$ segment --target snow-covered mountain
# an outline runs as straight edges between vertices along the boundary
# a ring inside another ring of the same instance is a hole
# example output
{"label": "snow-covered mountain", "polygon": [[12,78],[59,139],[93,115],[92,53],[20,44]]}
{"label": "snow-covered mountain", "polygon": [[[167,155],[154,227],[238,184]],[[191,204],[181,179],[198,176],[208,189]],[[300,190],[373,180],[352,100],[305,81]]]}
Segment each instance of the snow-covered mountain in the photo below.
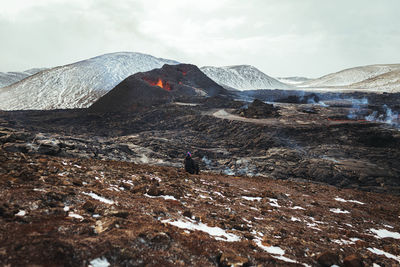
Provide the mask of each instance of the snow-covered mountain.
{"label": "snow-covered mountain", "polygon": [[312,79],[304,77],[301,77],[296,76],[292,77],[276,77],[274,78],[281,82],[287,84],[296,85],[312,80]]}
{"label": "snow-covered mountain", "polygon": [[119,52],[103,55],[71,64],[50,69],[40,72],[21,81],[6,87],[0,89],[0,109],[6,110],[37,109],[53,109],[76,108],[83,108],[89,106],[123,80],[134,73],[147,71],[161,67],[165,64],[178,64],[178,62],[171,60],[159,58],[144,54],[131,52]]}
{"label": "snow-covered mountain", "polygon": [[3,87],[10,85],[17,82],[21,80],[37,73],[46,69],[47,68],[33,68],[35,69],[31,69],[21,72],[0,72],[0,88]]}
{"label": "snow-covered mountain", "polygon": [[235,66],[216,67],[210,66],[205,66],[200,68],[206,75],[219,84],[227,89],[232,88],[240,90],[270,89],[286,89],[293,88],[293,86],[283,83],[267,75],[259,70],[253,66],[247,65],[237,65]]}
{"label": "snow-covered mountain", "polygon": [[355,83],[350,86],[351,88],[360,89],[366,89],[370,90],[373,89],[377,89],[382,92],[396,93],[400,92],[400,68],[395,70],[394,70],[365,80],[357,83]]}
{"label": "snow-covered mountain", "polygon": [[365,80],[370,79],[389,72],[400,69],[400,64],[380,64],[378,65],[373,65],[363,66],[352,68],[347,69],[334,73],[329,74],[313,80],[308,81],[297,86],[300,87],[319,87],[342,86],[348,86],[352,84],[361,82]]}

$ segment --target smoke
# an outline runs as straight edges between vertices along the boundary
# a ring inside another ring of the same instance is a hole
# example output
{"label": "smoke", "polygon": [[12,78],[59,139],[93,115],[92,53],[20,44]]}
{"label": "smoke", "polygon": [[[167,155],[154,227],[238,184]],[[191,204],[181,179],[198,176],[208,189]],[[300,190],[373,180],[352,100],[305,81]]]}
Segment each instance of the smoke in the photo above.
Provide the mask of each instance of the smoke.
{"label": "smoke", "polygon": [[205,164],[207,167],[208,168],[212,167],[211,166],[212,161],[210,160],[205,156],[203,156],[202,160]]}
{"label": "smoke", "polygon": [[385,104],[382,108],[382,114],[378,111],[374,111],[369,115],[365,117],[366,120],[374,122],[379,122],[393,125],[394,126],[400,127],[400,116],[398,112],[395,112],[389,107]]}
{"label": "smoke", "polygon": [[357,119],[362,115],[361,112],[362,106],[364,106],[368,105],[368,99],[364,97],[365,98],[360,99],[356,99],[352,98],[346,99],[346,101],[350,101],[352,104],[352,106],[347,117],[350,119]]}

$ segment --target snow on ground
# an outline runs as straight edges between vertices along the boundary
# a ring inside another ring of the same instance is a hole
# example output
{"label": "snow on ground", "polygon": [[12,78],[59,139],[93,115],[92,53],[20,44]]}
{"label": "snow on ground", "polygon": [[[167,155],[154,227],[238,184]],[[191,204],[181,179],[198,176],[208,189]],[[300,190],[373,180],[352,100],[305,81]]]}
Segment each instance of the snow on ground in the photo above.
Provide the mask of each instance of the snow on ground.
{"label": "snow on ground", "polygon": [[90,264],[89,267],[106,267],[110,266],[110,264],[107,259],[108,258],[102,257],[101,258],[97,258],[92,260],[91,262],[90,260]]}
{"label": "snow on ground", "polygon": [[362,205],[366,204],[365,203],[355,200],[346,200],[342,198],[338,197],[336,197],[335,200],[341,202],[346,202],[344,203],[349,202],[354,203]]}
{"label": "snow on ground", "polygon": [[167,195],[153,196],[146,194],[143,195],[149,198],[162,198],[166,200],[178,200],[173,196]]}
{"label": "snow on ground", "polygon": [[[255,243],[262,249],[271,254],[272,254],[273,257],[280,260],[291,263],[299,263],[296,261],[291,259],[284,256],[283,256],[285,253],[286,252],[279,247],[269,246],[265,246],[263,245],[261,240],[259,239],[255,239]],[[303,264],[304,266],[308,266],[309,265]]]}
{"label": "snow on ground", "polygon": [[269,202],[270,206],[271,206],[279,208],[282,207],[278,204],[278,200],[273,198],[269,198],[270,204]]}
{"label": "snow on ground", "polygon": [[26,211],[22,210],[18,210],[20,211],[16,214],[14,215],[17,216],[21,216],[22,217],[26,215]]}
{"label": "snow on ground", "polygon": [[212,236],[217,240],[219,240],[229,242],[233,242],[240,241],[240,237],[236,235],[229,233],[228,233],[224,230],[218,227],[210,227],[200,222],[198,223],[192,220],[179,220],[175,221],[167,220],[163,220],[160,222],[165,223],[167,223],[179,228],[191,230],[196,230],[204,232]]}
{"label": "snow on ground", "polygon": [[262,198],[260,197],[256,197],[242,196],[243,199],[251,201],[261,201]]}
{"label": "snow on ground", "polygon": [[400,233],[389,231],[385,229],[377,229],[371,228],[370,231],[374,233],[377,238],[389,238],[400,239]]}
{"label": "snow on ground", "polygon": [[382,250],[375,248],[368,248],[369,251],[375,254],[379,255],[383,255],[388,258],[389,258],[396,260],[399,264],[400,262],[400,256],[396,256],[392,254],[386,252]]}
{"label": "snow on ground", "polygon": [[338,209],[340,208],[333,208],[329,210],[331,211],[331,212],[339,214],[345,214],[350,213],[349,211]]}
{"label": "snow on ground", "polygon": [[80,215],[73,212],[69,212],[68,216],[74,218],[81,220],[85,219]]}
{"label": "snow on ground", "polygon": [[82,194],[89,196],[96,200],[100,201],[107,204],[114,204],[114,201],[107,199],[103,197],[99,196],[96,194],[92,192],[90,193],[82,192]]}

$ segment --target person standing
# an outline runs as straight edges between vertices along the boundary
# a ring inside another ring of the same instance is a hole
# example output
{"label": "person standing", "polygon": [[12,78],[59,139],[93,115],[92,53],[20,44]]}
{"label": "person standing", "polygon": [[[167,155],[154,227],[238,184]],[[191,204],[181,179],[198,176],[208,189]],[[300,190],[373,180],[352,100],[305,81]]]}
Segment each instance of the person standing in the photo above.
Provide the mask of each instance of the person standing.
{"label": "person standing", "polygon": [[192,156],[190,152],[187,152],[185,159],[184,158],[184,163],[185,171],[191,174],[199,174],[199,166],[192,158]]}

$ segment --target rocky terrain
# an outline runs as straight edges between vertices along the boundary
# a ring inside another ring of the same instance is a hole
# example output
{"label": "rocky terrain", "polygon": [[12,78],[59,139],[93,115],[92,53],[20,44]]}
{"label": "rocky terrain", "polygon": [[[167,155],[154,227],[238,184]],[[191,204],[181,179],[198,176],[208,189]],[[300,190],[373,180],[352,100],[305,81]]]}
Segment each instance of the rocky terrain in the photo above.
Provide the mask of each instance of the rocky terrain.
{"label": "rocky terrain", "polygon": [[149,166],[125,162],[6,152],[3,145],[0,149],[0,264],[6,266],[170,266],[398,266],[400,262],[400,250],[399,197],[388,194],[369,193],[360,191],[301,181],[285,181],[262,177],[230,176],[202,171],[201,175],[189,175],[180,168]]}
{"label": "rocky terrain", "polygon": [[[159,69],[130,76],[87,109],[61,110],[0,111],[0,221],[0,263],[13,266],[28,265],[87,266],[131,265],[249,266],[395,266],[400,264],[399,232],[400,164],[400,102],[397,94],[314,94],[274,90],[254,92],[238,92],[228,91],[207,77],[194,64],[165,65]],[[182,160],[189,150],[200,165],[201,174],[189,176],[182,169]]]}

